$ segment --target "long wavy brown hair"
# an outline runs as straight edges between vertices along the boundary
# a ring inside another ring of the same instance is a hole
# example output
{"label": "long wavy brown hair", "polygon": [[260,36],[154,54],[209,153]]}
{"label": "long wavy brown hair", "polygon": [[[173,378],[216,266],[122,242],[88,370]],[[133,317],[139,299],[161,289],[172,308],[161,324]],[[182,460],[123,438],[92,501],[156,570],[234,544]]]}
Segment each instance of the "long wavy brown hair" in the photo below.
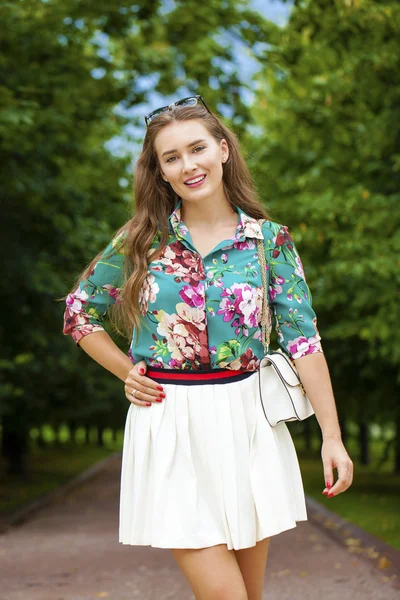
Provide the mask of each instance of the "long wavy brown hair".
{"label": "long wavy brown hair", "polygon": [[[226,196],[232,208],[236,205],[252,217],[258,219],[271,219],[258,198],[249,170],[240,150],[240,145],[235,133],[221,122],[217,116],[198,104],[193,107],[183,107],[160,114],[150,122],[146,132],[142,150],[134,170],[134,199],[135,215],[116,232],[115,237],[122,234],[122,242],[116,245],[116,249],[124,253],[123,284],[120,291],[120,301],[113,304],[108,314],[113,328],[122,335],[131,338],[133,328],[137,328],[138,337],[144,322],[139,306],[139,293],[148,272],[148,264],[162,255],[168,239],[168,219],[180,199],[169,184],[162,178],[158,159],[155,148],[155,140],[158,133],[170,123],[197,119],[202,123],[218,143],[225,138],[229,148],[229,158],[223,165],[223,185]],[[81,282],[87,278],[104,251],[103,249],[91,262],[80,275],[74,284],[73,292]],[[160,235],[159,244],[153,252],[148,252],[158,231]]]}

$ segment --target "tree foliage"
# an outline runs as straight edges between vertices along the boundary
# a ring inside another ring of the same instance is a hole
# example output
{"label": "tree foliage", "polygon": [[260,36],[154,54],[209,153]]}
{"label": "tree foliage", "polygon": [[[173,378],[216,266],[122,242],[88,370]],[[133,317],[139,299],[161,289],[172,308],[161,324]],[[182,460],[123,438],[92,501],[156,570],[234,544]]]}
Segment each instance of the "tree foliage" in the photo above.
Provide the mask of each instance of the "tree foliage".
{"label": "tree foliage", "polygon": [[16,0],[1,5],[4,77],[1,89],[0,125],[2,160],[0,167],[4,188],[1,241],[5,265],[3,271],[3,317],[1,329],[1,388],[2,448],[15,470],[23,469],[22,458],[28,447],[28,432],[31,425],[68,419],[95,423],[108,414],[108,422],[121,421],[127,403],[117,379],[110,384],[110,376],[61,335],[63,304],[55,301],[67,293],[79,272],[105,246],[113,232],[131,216],[130,196],[120,182],[127,177],[129,157],[111,155],[106,143],[117,135],[124,136],[124,126],[137,124],[137,119],[130,116],[130,109],[147,102],[155,87],[161,95],[202,90],[211,106],[220,102],[234,107],[237,128],[244,127],[248,108],[241,100],[240,90],[243,85],[235,64],[232,40],[220,34],[232,30],[236,36],[245,38],[247,26],[242,25],[242,14],[248,2],[212,2],[207,11],[195,0],[168,2],[139,0],[134,3],[82,0]]}

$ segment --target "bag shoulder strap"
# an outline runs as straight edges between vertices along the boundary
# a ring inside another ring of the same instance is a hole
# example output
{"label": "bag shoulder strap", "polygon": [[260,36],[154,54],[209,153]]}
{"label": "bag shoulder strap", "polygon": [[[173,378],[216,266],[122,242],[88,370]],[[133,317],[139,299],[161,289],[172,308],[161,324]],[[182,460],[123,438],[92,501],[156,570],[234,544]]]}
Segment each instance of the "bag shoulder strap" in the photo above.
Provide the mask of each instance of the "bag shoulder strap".
{"label": "bag shoulder strap", "polygon": [[[257,239],[257,247],[262,280],[263,289],[262,312],[261,320],[262,330],[262,341],[265,354],[268,353],[270,342],[270,333],[272,328],[271,311],[268,301],[267,272],[267,268],[265,256],[265,250],[264,239]],[[266,219],[259,219],[258,222],[261,228]]]}

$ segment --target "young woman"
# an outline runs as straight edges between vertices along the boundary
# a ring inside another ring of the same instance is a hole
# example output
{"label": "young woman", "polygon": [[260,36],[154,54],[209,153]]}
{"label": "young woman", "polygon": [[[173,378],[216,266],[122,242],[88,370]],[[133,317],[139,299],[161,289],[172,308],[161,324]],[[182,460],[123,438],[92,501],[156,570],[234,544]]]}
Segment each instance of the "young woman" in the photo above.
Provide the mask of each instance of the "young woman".
{"label": "young woman", "polygon": [[[147,130],[135,174],[135,214],[116,234],[108,246],[88,266],[66,302],[64,331],[91,357],[124,382],[129,406],[125,428],[121,477],[119,542],[125,544],[169,548],[198,599],[260,600],[270,538],[307,519],[303,485],[294,445],[285,422],[273,428],[266,421],[257,392],[257,370],[264,353],[261,338],[262,283],[256,244],[257,237],[264,240],[269,286],[268,302],[274,314],[280,347],[294,360],[323,434],[322,458],[326,487],[336,496],[352,484],[353,465],[342,443],[330,378],[300,257],[286,226],[270,220],[256,196],[235,135],[206,106],[200,95],[157,110],[146,117]],[[128,356],[117,347],[103,328],[102,318],[107,312],[117,330],[127,331],[131,342]],[[333,468],[337,468],[339,479],[334,483]],[[258,219],[267,219],[260,227]]]}

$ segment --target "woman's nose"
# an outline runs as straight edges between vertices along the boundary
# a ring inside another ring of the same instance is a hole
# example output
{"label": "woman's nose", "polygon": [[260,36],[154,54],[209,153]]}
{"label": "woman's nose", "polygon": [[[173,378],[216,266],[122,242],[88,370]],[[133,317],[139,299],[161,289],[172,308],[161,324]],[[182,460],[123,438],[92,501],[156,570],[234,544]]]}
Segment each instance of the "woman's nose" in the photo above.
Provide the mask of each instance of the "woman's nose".
{"label": "woman's nose", "polygon": [[196,169],[197,166],[195,161],[192,159],[188,157],[189,158],[184,158],[182,159],[183,171],[186,172],[190,172]]}

